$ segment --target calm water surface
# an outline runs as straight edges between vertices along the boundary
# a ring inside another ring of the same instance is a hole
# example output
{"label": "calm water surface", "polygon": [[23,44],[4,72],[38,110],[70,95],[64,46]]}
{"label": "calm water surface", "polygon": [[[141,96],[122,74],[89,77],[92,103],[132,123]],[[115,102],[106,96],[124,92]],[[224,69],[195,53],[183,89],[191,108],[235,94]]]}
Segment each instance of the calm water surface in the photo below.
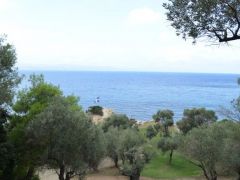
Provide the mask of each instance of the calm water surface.
{"label": "calm water surface", "polygon": [[[187,108],[200,107],[204,107],[218,111],[221,106],[226,107],[230,107],[230,101],[240,95],[239,94],[240,90],[237,84],[237,79],[240,75],[226,74],[203,74],[181,73],[157,73],[135,72],[76,72],[38,71],[37,73],[42,73],[47,81],[60,86],[66,96],[67,95],[74,94],[80,97],[80,104],[86,109],[90,106],[95,105],[94,101],[96,97],[100,96],[100,101],[98,105],[112,109],[116,112],[126,114],[130,117],[145,121],[151,119],[152,115],[159,109],[170,109],[174,111],[175,115],[175,120],[181,118],[183,110]],[[21,72],[28,75],[33,72],[23,71]]]}

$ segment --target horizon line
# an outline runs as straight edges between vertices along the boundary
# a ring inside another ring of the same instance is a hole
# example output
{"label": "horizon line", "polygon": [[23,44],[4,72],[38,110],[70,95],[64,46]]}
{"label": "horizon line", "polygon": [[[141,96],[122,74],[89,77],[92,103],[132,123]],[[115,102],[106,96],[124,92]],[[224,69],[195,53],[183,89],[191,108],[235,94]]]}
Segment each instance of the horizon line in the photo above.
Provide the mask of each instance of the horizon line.
{"label": "horizon line", "polygon": [[167,73],[190,74],[223,74],[236,75],[240,75],[240,73],[236,73],[222,72],[200,72],[182,71],[156,71],[138,70],[84,70],[78,69],[80,70],[74,69],[65,70],[61,69],[22,69],[18,68],[19,72],[23,71],[28,72],[34,72],[34,71],[38,72],[42,71],[43,72],[110,72],[114,73],[114,72],[118,73],[120,72],[125,73],[123,72],[130,73]]}

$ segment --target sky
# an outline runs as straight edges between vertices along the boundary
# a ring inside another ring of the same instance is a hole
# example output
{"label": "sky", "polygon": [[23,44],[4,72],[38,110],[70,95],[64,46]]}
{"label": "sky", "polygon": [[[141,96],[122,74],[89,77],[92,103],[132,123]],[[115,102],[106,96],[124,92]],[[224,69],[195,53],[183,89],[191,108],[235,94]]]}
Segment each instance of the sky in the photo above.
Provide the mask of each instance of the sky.
{"label": "sky", "polygon": [[0,34],[7,34],[9,42],[15,46],[18,58],[17,65],[20,70],[74,70],[109,71],[137,71],[172,72],[191,72],[214,73],[240,73],[240,41],[232,42],[228,44],[214,45],[207,41],[200,41],[194,46],[191,39],[186,41],[177,36],[174,29],[166,19],[165,11],[162,6],[163,0],[64,0],[43,0],[39,1],[27,0],[0,0]]}

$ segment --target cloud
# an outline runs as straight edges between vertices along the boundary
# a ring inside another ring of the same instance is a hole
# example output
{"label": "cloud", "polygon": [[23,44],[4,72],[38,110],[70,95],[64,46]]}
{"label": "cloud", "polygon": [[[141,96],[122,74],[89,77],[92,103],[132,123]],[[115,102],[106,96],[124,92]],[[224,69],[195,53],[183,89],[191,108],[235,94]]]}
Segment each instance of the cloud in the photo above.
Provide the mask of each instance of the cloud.
{"label": "cloud", "polygon": [[149,24],[157,22],[161,19],[161,15],[160,12],[154,11],[153,9],[147,8],[137,8],[139,9],[135,9],[129,12],[128,16],[127,21],[129,24],[141,24],[139,25],[145,24]]}

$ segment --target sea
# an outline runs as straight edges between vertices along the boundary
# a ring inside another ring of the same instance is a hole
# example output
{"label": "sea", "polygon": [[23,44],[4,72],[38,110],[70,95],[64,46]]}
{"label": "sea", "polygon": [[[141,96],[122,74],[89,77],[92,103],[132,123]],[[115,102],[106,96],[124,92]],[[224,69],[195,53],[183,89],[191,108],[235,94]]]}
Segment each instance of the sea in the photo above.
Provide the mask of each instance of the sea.
{"label": "sea", "polygon": [[[168,109],[172,110],[174,113],[174,120],[177,121],[182,118],[184,109],[193,108],[200,108],[202,107],[216,111],[219,118],[224,118],[221,112],[223,108],[231,108],[231,101],[240,95],[240,88],[236,82],[240,75],[236,74],[215,74],[193,73],[171,73],[149,72],[102,72],[80,71],[20,71],[25,75],[26,79],[32,73],[44,75],[46,81],[59,86],[65,95],[75,95],[80,97],[80,104],[86,111],[90,105],[91,106],[98,105],[103,107],[112,109],[115,113],[125,114],[130,118],[134,118],[140,121],[148,121],[152,119],[152,115],[159,110]],[[22,84],[21,88],[27,86],[27,82],[25,78],[25,83]]]}

